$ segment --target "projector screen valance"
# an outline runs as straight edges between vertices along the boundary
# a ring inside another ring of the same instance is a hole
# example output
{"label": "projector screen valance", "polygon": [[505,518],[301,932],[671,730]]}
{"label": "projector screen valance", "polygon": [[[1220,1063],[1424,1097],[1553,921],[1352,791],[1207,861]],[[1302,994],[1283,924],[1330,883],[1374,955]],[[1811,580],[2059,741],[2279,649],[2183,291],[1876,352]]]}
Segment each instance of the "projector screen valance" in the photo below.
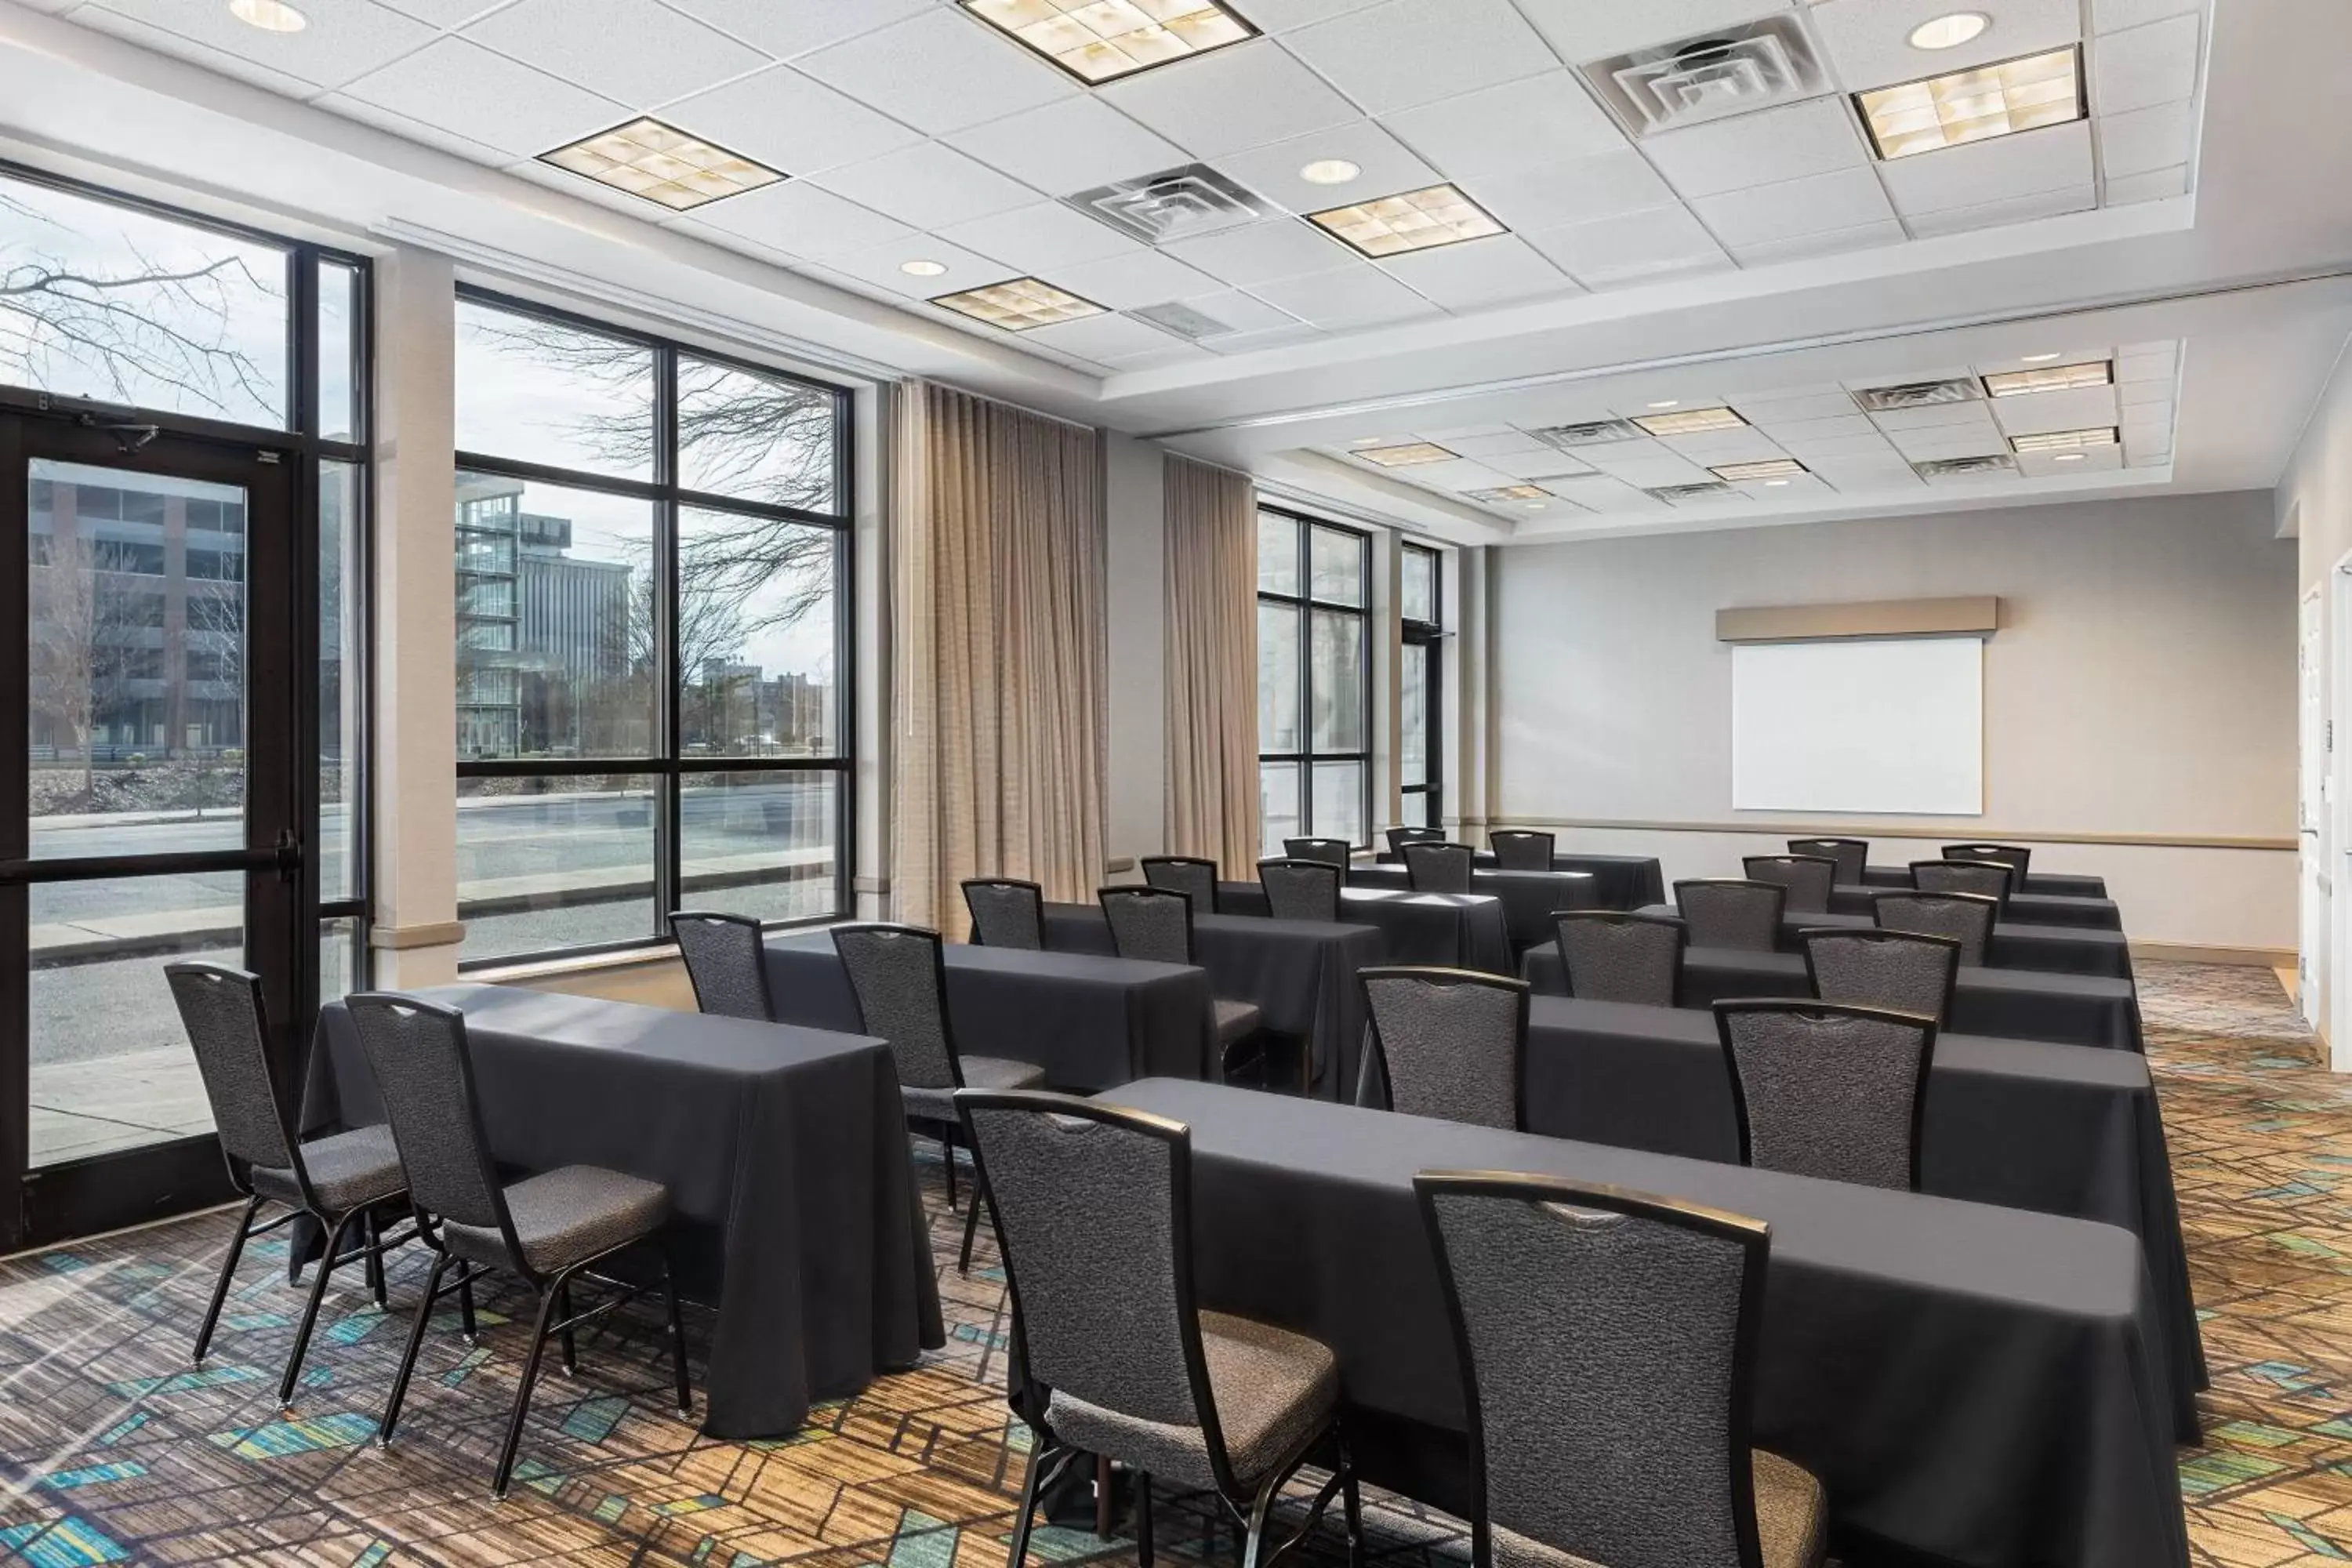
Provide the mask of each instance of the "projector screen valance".
{"label": "projector screen valance", "polygon": [[1737,645],[1733,648],[1733,807],[1739,810],[1970,816],[1983,812],[1982,642],[1973,636]]}

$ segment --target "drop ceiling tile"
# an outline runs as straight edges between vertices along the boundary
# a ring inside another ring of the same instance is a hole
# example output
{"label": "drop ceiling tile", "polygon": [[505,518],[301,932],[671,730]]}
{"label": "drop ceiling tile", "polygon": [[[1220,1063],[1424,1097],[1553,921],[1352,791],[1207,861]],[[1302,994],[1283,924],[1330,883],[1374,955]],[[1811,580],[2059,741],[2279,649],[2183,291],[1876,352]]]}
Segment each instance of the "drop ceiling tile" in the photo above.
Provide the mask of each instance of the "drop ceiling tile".
{"label": "drop ceiling tile", "polygon": [[1515,236],[1496,236],[1390,258],[1381,263],[1384,269],[1437,304],[1454,311],[1545,296],[1581,291],[1553,265]]}
{"label": "drop ceiling tile", "polygon": [[607,128],[627,116],[625,107],[460,38],[447,37],[349,84],[347,96],[520,157],[531,156]]}
{"label": "drop ceiling tile", "polygon": [[1933,429],[1969,429],[1991,437],[1999,433],[1986,400],[1973,401],[1885,410],[1870,416],[1876,426],[1886,434]]}
{"label": "drop ceiling tile", "polygon": [[1616,465],[1610,471],[1613,477],[1641,488],[1649,489],[1671,485],[1704,482],[1714,478],[1704,467],[1689,459],[1675,456]]}
{"label": "drop ceiling tile", "polygon": [[1640,155],[1628,148],[1599,155],[1569,159],[1517,173],[1483,175],[1462,183],[1462,188],[1506,226],[1523,231],[1585,222],[1676,204],[1675,195]]}
{"label": "drop ceiling tile", "polygon": [[923,142],[870,160],[812,175],[813,184],[918,228],[933,229],[1035,204],[1037,193],[940,142]]}
{"label": "drop ceiling tile", "polygon": [[1113,372],[1124,374],[1214,362],[1216,355],[1202,346],[1162,334],[1165,341],[1162,346],[1133,354],[1108,356],[1103,361]]}
{"label": "drop ceiling tile", "polygon": [[920,134],[786,67],[778,66],[670,105],[662,110],[661,119],[793,175],[803,175],[873,158],[919,142]]}
{"label": "drop ceiling tile", "polygon": [[1181,150],[1096,98],[1086,96],[1064,100],[959,132],[946,139],[956,148],[1045,193],[1059,196],[1184,164],[1192,160]]}
{"label": "drop ceiling tile", "polygon": [[1694,436],[1660,437],[1663,445],[1677,455],[1704,466],[1738,462],[1767,460],[1787,455],[1770,437],[1752,428],[1701,433]]}
{"label": "drop ceiling tile", "polygon": [[1436,308],[1411,289],[1368,263],[1360,262],[1339,270],[1260,284],[1249,289],[1266,302],[1318,327],[1337,328],[1362,326],[1433,313]]}
{"label": "drop ceiling tile", "polygon": [[2115,373],[2118,382],[2148,381],[2170,382],[2175,376],[2177,359],[2175,352],[2168,348],[2154,352],[2136,352],[2126,349],[2116,357]]}
{"label": "drop ceiling tile", "polygon": [[1320,228],[1297,219],[1276,218],[1197,238],[1173,242],[1163,247],[1165,252],[1225,282],[1243,287],[1329,270],[1351,258],[1351,253]]}
{"label": "drop ceiling tile", "polygon": [[1882,222],[1780,239],[1731,246],[1731,253],[1741,267],[1754,268],[1790,261],[1905,243],[1909,237],[1901,223],[1890,217]]}
{"label": "drop ceiling tile", "polygon": [[2201,11],[2203,0],[2092,0],[2093,26],[2099,33],[2120,31],[2169,16]]}
{"label": "drop ceiling tile", "polygon": [[932,135],[943,134],[1076,95],[1076,87],[1052,66],[960,8],[945,5],[801,58],[798,68],[855,98]]}
{"label": "drop ceiling tile", "polygon": [[1691,213],[1682,206],[1670,206],[1528,234],[1528,242],[1587,287],[1712,265],[1728,265],[1728,258]]}
{"label": "drop ceiling tile", "polygon": [[[1531,440],[1515,426],[1506,423],[1490,422],[1466,426],[1418,427],[1410,438],[1445,446],[1453,450],[1455,441],[1513,437]],[[1465,457],[1474,454],[1463,452]]]}
{"label": "drop ceiling tile", "polygon": [[1203,345],[1222,356],[1235,356],[1327,341],[1334,334],[1320,328],[1301,323],[1296,326],[1274,329],[1208,340]]}
{"label": "drop ceiling tile", "polygon": [[2112,206],[2180,196],[2188,190],[2188,170],[2184,164],[2171,168],[2122,177],[2109,177],[2105,187],[2106,205]]}
{"label": "drop ceiling tile", "polygon": [[2116,386],[2110,385],[2028,394],[1992,400],[1993,415],[2003,432],[2011,436],[2115,426],[2120,417]]}
{"label": "drop ceiling tile", "polygon": [[2086,474],[2117,471],[2123,467],[2124,451],[2119,445],[2087,449],[2063,461],[2061,453],[2035,452],[2015,454],[2021,476],[2027,479],[2066,479]]}
{"label": "drop ceiling tile", "polygon": [[1557,450],[1512,427],[1500,426],[1485,433],[1443,437],[1433,432],[1423,435],[1422,438],[1444,445],[1460,456],[1491,463],[1496,458],[1534,454],[1559,457]]}
{"label": "drop ceiling tile", "polygon": [[1818,500],[1833,493],[1831,487],[1816,475],[1809,473],[1783,477],[1776,480],[1745,482],[1733,487],[1742,495],[1755,501],[1787,504],[1806,500]]}
{"label": "drop ceiling tile", "polygon": [[1853,461],[1885,458],[1893,450],[1886,437],[1874,433],[1866,436],[1859,435],[1819,437],[1781,437],[1779,442],[1782,448],[1810,464],[1837,460]]}
{"label": "drop ceiling tile", "polygon": [[1279,35],[1337,17],[1372,8],[1386,0],[1246,0],[1246,13],[1251,22],[1264,33]]}
{"label": "drop ceiling tile", "polygon": [[1744,395],[1733,405],[1752,422],[1773,429],[1784,425],[1860,416],[1851,397],[1842,389],[1833,386],[1796,395]]}
{"label": "drop ceiling tile", "polygon": [[1523,480],[1551,479],[1581,476],[1597,471],[1561,452],[1547,447],[1531,450],[1488,457],[1483,460],[1516,479]]}
{"label": "drop ceiling tile", "polygon": [[768,186],[698,209],[699,222],[786,253],[820,259],[845,256],[915,237],[915,231],[908,226],[807,183],[798,180]]}
{"label": "drop ceiling tile", "polygon": [[2106,116],[2191,97],[2195,89],[2201,17],[2185,15],[2120,32],[2101,34],[2094,47],[2091,106],[2095,113]]}
{"label": "drop ceiling tile", "polygon": [[1690,205],[1717,239],[1737,253],[1739,247],[1894,221],[1895,215],[1874,174],[1867,167],[1857,167],[1694,200]]}
{"label": "drop ceiling tile", "polygon": [[1906,216],[1946,209],[1978,205],[2053,190],[2076,188],[2089,184],[2093,174],[2090,127],[2078,121],[2010,136],[1990,139],[1881,163],[1879,170],[1899,212]]}
{"label": "drop ceiling tile", "polygon": [[1385,469],[1359,458],[1360,466],[1397,478],[1408,478],[1413,482],[1433,489],[1454,492],[1501,486],[1508,482],[1507,476],[1479,463],[1465,459],[1413,465],[1407,468]]}
{"label": "drop ceiling tile", "polygon": [[1997,7],[1985,6],[1992,24],[1969,44],[1927,52],[1909,46],[1908,37],[1920,24],[1953,13],[1955,0],[1828,0],[1811,6],[1810,16],[1838,79],[1851,90],[1864,90],[2059,48],[2077,42],[2082,36],[2080,0],[2002,0]]}
{"label": "drop ceiling tile", "polygon": [[[1850,437],[1874,437],[1877,429],[1865,416],[1856,413],[1798,419],[1784,418],[1769,409],[1763,411],[1743,410],[1754,424],[1777,441],[1813,440]],[[1851,401],[1840,399],[1851,410]]]}
{"label": "drop ceiling tile", "polygon": [[1889,437],[1892,444],[1906,458],[1917,462],[1935,458],[2007,453],[2006,440],[1997,435],[1937,429],[1895,433]]}
{"label": "drop ceiling tile", "polygon": [[[507,0],[383,0],[391,7],[440,28],[454,28]],[[45,0],[35,7],[59,10],[70,9],[73,0],[59,4],[53,0]]]}
{"label": "drop ceiling tile", "polygon": [[1037,342],[1096,361],[1106,361],[1162,353],[1188,344],[1155,326],[1120,315],[1108,314],[1039,328],[1022,334],[1024,342]]}
{"label": "drop ceiling tile", "polygon": [[2056,216],[2093,209],[2096,205],[2096,190],[2087,184],[2078,187],[2051,191],[1975,205],[1951,208],[1914,215],[1906,221],[1915,237],[1923,238]]}
{"label": "drop ceiling tile", "polygon": [[649,0],[521,0],[467,26],[464,37],[638,110],[653,107],[768,64],[768,57],[695,20]]}
{"label": "drop ceiling tile", "polygon": [[[184,0],[105,0],[105,5],[86,6],[74,21],[220,69],[222,54],[249,68],[320,87],[338,87],[433,39],[434,30],[413,18],[368,0],[306,0],[303,7],[313,25],[297,33],[268,33],[235,19],[225,4]],[[201,57],[184,47],[182,41],[205,47]],[[115,24],[125,17],[145,28],[122,27]]]}
{"label": "drop ceiling tile", "polygon": [[1218,280],[1164,255],[1141,248],[1135,252],[1063,268],[1047,280],[1112,310],[1128,310],[1218,291]]}
{"label": "drop ceiling tile", "polygon": [[1655,438],[1643,437],[1636,439],[1596,444],[1573,448],[1571,455],[1600,472],[1614,474],[1626,468],[1667,461],[1678,456]]}
{"label": "drop ceiling tile", "polygon": [[[75,23],[132,43],[162,56],[187,61],[204,68],[294,99],[310,99],[319,92],[320,83],[262,65],[250,58],[89,4],[74,14]],[[406,118],[352,104],[331,98],[320,100],[327,108],[466,157],[499,163],[512,161],[495,150],[421,126],[422,134],[412,133]],[[80,0],[65,0],[54,8],[61,11],[80,4]]]}
{"label": "drop ceiling tile", "polygon": [[1850,492],[1916,485],[1920,481],[1908,462],[1888,449],[1887,458],[1826,458],[1807,461],[1808,468],[1841,490]]}
{"label": "drop ceiling tile", "polygon": [[1524,11],[1567,62],[1580,64],[1641,47],[1670,42],[1789,8],[1788,0],[1642,0],[1638,5],[1613,0],[1520,0]]}
{"label": "drop ceiling tile", "polygon": [[[936,236],[913,235],[868,249],[834,258],[827,264],[832,269],[899,295],[926,300],[1006,279],[1013,271],[1001,261],[945,243]],[[901,263],[919,259],[939,262],[949,269],[943,275],[913,277],[901,270]]]}
{"label": "drop ceiling tile", "polygon": [[[1377,122],[1360,121],[1215,159],[1216,167],[1247,188],[1296,214],[1319,211],[1369,198],[1424,188],[1441,182],[1442,176]],[[1355,163],[1362,173],[1342,185],[1315,184],[1300,177],[1299,170],[1312,162],[1335,159]]]}
{"label": "drop ceiling tile", "polygon": [[1142,72],[1097,89],[1106,100],[1200,158],[1210,159],[1360,120],[1361,112],[1273,40],[1260,38],[1160,69]]}
{"label": "drop ceiling tile", "polygon": [[[664,0],[676,8],[693,15],[777,58],[789,58],[899,22],[930,8],[936,0]],[[479,8],[484,0],[450,0]]]}
{"label": "drop ceiling tile", "polygon": [[1677,190],[1686,196],[1710,195],[1844,169],[1867,168],[1870,160],[1843,99],[1822,98],[1781,108],[1656,134],[1644,139],[1641,148]]}
{"label": "drop ceiling tile", "polygon": [[941,238],[1003,263],[1015,271],[1036,276],[1069,265],[1139,252],[1145,247],[1102,224],[1056,202],[1034,204],[940,229]]}
{"label": "drop ceiling tile", "polygon": [[1571,72],[1553,68],[1525,79],[1383,116],[1383,122],[1453,179],[1544,169],[1557,161],[1627,151],[1627,141]]}
{"label": "drop ceiling tile", "polygon": [[2097,126],[2101,167],[2110,179],[2185,164],[2189,154],[2194,125],[2192,102],[2186,100],[2131,111],[2101,116]]}
{"label": "drop ceiling tile", "polygon": [[2126,412],[2134,407],[2162,404],[2168,405],[2172,398],[2173,385],[2170,379],[2159,380],[2137,380],[2120,383],[2116,388],[2118,402]]}
{"label": "drop ceiling tile", "polygon": [[1552,65],[1554,57],[1509,0],[1391,0],[1389,5],[1344,16],[1287,35],[1283,45],[1372,114],[1386,114],[1524,78]]}
{"label": "drop ceiling tile", "polygon": [[[1301,325],[1296,318],[1239,290],[1226,290],[1186,299],[1180,302],[1224,324],[1235,334],[1257,333],[1297,329]],[[1213,342],[1223,341],[1225,333],[1207,341]]]}

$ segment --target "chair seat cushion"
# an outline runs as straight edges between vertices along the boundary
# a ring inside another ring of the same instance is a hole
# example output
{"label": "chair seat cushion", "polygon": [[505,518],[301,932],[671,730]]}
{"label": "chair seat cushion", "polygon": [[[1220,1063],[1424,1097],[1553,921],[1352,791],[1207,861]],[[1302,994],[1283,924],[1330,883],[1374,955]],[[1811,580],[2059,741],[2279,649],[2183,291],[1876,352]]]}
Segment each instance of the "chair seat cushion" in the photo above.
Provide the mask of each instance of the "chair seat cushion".
{"label": "chair seat cushion", "polygon": [[1236,1000],[1219,998],[1213,1001],[1218,1044],[1222,1047],[1230,1046],[1257,1032],[1261,1026],[1262,1011],[1256,1005]]}
{"label": "chair seat cushion", "polygon": [[[377,1124],[331,1135],[300,1145],[300,1156],[310,1176],[313,1194],[322,1208],[337,1215],[402,1194],[407,1184],[388,1125]],[[298,1206],[303,1200],[292,1169],[256,1166],[249,1173],[255,1191],[266,1198]]]}
{"label": "chair seat cushion", "polygon": [[[1199,1318],[1204,1360],[1216,1415],[1234,1479],[1244,1489],[1252,1487],[1328,1424],[1336,1406],[1339,1386],[1334,1352],[1317,1341],[1247,1319],[1203,1310]],[[1202,1428],[1129,1417],[1055,1391],[1046,1415],[1057,1437],[1084,1450],[1113,1458],[1176,1485],[1208,1488],[1216,1484]]]}
{"label": "chair seat cushion", "polygon": [[[662,1184],[602,1168],[574,1165],[535,1175],[506,1187],[505,1196],[526,1267],[543,1276],[654,1233],[668,1216],[669,1194]],[[496,1229],[449,1223],[444,1226],[448,1250],[460,1258],[494,1267],[510,1264]]]}
{"label": "chair seat cushion", "polygon": [[[1045,1081],[1044,1069],[1036,1064],[1004,1058],[969,1056],[959,1058],[965,1088],[998,1090],[1041,1087]],[[956,1119],[953,1087],[930,1088],[901,1085],[902,1100],[908,1114],[931,1121],[952,1122]]]}
{"label": "chair seat cushion", "polygon": [[[1824,1559],[1826,1541],[1826,1500],[1819,1480],[1797,1465],[1765,1449],[1751,1449],[1751,1471],[1757,1528],[1763,1568],[1818,1568]],[[1496,1524],[1489,1529],[1495,1568],[1602,1568],[1588,1560]]]}

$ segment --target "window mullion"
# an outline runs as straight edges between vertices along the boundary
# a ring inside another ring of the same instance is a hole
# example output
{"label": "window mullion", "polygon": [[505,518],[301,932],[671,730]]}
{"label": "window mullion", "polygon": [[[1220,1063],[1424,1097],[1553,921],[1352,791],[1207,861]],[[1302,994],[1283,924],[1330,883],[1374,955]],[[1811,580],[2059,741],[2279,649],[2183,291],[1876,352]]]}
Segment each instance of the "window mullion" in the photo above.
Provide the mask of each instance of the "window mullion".
{"label": "window mullion", "polygon": [[653,606],[656,620],[655,681],[665,769],[659,783],[660,805],[656,818],[655,934],[664,934],[667,911],[682,907],[682,785],[675,765],[681,753],[680,736],[677,539],[677,356],[675,348],[663,344],[656,353],[655,478],[661,489],[656,507]]}

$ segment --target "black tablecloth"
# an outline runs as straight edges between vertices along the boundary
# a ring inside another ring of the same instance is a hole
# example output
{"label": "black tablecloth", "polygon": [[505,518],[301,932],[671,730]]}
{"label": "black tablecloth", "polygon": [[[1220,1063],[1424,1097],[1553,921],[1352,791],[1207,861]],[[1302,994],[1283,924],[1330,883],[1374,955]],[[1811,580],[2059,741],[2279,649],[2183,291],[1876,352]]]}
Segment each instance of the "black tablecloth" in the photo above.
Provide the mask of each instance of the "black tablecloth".
{"label": "black tablecloth", "polygon": [[[934,1272],[895,1070],[886,1047],[873,1038],[499,986],[454,984],[407,993],[465,1014],[483,1130],[500,1165],[535,1173],[580,1163],[663,1183],[673,1198],[681,1289],[718,1309],[705,1385],[707,1432],[724,1438],[782,1436],[800,1427],[812,1403],[856,1394],[877,1373],[915,1364],[921,1350],[945,1343]],[[383,1107],[348,1009],[335,1002],[322,1008],[302,1110],[305,1130],[382,1122]]]}
{"label": "black tablecloth", "polygon": [[[2122,927],[2118,905],[2107,898],[2040,893],[2012,893],[2004,908],[2004,918],[2022,923],[2119,932]],[[1833,889],[1830,907],[1833,912],[1868,916],[1873,910],[1876,894],[1903,889],[1879,885],[1840,885]]]}
{"label": "black tablecloth", "polygon": [[[1262,1011],[1262,1026],[1271,1033],[1309,1042],[1318,1092],[1337,1093],[1340,1081],[1331,1071],[1343,1048],[1352,1053],[1362,1026],[1363,1008],[1357,970],[1381,962],[1382,934],[1370,925],[1283,921],[1237,914],[1195,915],[1194,955],[1216,997],[1255,1003]],[[1107,954],[1114,951],[1107,921],[1097,905],[1048,903],[1044,910],[1047,947],[1066,955]]]}
{"label": "black tablecloth", "polygon": [[[1555,940],[1551,914],[1556,910],[1601,908],[1598,879],[1587,872],[1506,871],[1482,868],[1473,872],[1473,893],[1498,896],[1503,904],[1506,925],[1515,951]],[[1350,869],[1349,886],[1410,889],[1409,871],[1402,865],[1357,865]]]}
{"label": "black tablecloth", "polygon": [[1963,1564],[2086,1568],[2183,1568],[2188,1562],[2158,1304],[2135,1237],[2116,1227],[2051,1215],[1205,1085],[1153,1079],[1102,1097],[1192,1126],[1195,1280],[1202,1306],[1261,1319],[1322,1340],[1338,1354],[1353,1449],[1368,1479],[1459,1513],[1464,1505],[1459,1378],[1436,1272],[1409,1184],[1423,1168],[1522,1170],[1679,1196],[1763,1219],[1773,1231],[1754,1396],[1757,1442],[1805,1466],[1824,1482],[1847,1563],[1871,1536]]}
{"label": "black tablecloth", "polygon": [[[1949,1026],[1960,1033],[2140,1051],[2144,1040],[2133,983],[2114,978],[2027,970],[1963,967],[1959,972]],[[1681,1001],[1685,1007],[1706,1007],[1719,999],[1757,996],[1804,996],[1811,994],[1801,954],[1692,947],[1686,954]],[[1539,994],[1569,994],[1557,944],[1526,953],[1522,972]]]}
{"label": "black tablecloth", "polygon": [[[2011,889],[2015,892],[2102,900],[2109,898],[2104,879],[2100,876],[2030,871],[2022,887]],[[1907,864],[1892,866],[1872,865],[1865,867],[1864,882],[1874,887],[1912,887],[1912,877]],[[1921,860],[1940,858],[1940,849],[1925,845],[1915,858]]]}
{"label": "black tablecloth", "polygon": [[[1462,967],[1508,974],[1517,973],[1501,899],[1492,894],[1426,894],[1385,888],[1349,887],[1341,889],[1341,921],[1372,926],[1381,932],[1384,962]],[[1262,886],[1254,882],[1221,882],[1217,903],[1221,913],[1263,918],[1268,906]]]}
{"label": "black tablecloth", "polygon": [[[1940,1195],[2114,1224],[2137,1235],[2158,1300],[2179,1441],[2199,1441],[2193,1394],[2207,1384],[2164,1130],[2147,1061],[2133,1052],[1946,1033],[1936,1043],[1922,1153],[1924,1190]],[[1736,1113],[1714,1018],[1696,1010],[1539,996],[1532,1004],[1526,1085],[1528,1131],[1622,1147],[1731,1163],[1738,1159]]]}
{"label": "black tablecloth", "polygon": [[[1143,1077],[1216,1077],[1217,1062],[1209,978],[1201,969],[1070,952],[1039,952],[950,943],[943,949],[950,1016],[958,1047],[964,1054],[1036,1063],[1054,1088],[1089,1092]],[[853,994],[828,934],[770,937],[765,944],[772,998],[780,1020],[822,1029],[857,1030],[859,1016]]]}
{"label": "black tablecloth", "polygon": [[[1553,871],[1590,873],[1595,879],[1595,902],[1589,907],[1614,910],[1630,910],[1664,900],[1667,895],[1659,860],[1653,857],[1555,852],[1552,862]],[[1497,858],[1491,851],[1478,851],[1475,865],[1486,869],[1496,868]],[[1398,855],[1385,852],[1379,857],[1380,865],[1402,864]]]}
{"label": "black tablecloth", "polygon": [[[2133,976],[2127,941],[2120,931],[2101,931],[2074,927],[2033,925],[2004,917],[1996,922],[1987,955],[1988,967],[2100,975],[2127,980]],[[1873,929],[1875,921],[1871,913],[1790,913],[1783,916],[1780,935],[1783,952],[1801,952],[1801,934],[1804,930],[1828,928]],[[1646,912],[1671,916],[1676,912],[1675,905],[1662,904]]]}

